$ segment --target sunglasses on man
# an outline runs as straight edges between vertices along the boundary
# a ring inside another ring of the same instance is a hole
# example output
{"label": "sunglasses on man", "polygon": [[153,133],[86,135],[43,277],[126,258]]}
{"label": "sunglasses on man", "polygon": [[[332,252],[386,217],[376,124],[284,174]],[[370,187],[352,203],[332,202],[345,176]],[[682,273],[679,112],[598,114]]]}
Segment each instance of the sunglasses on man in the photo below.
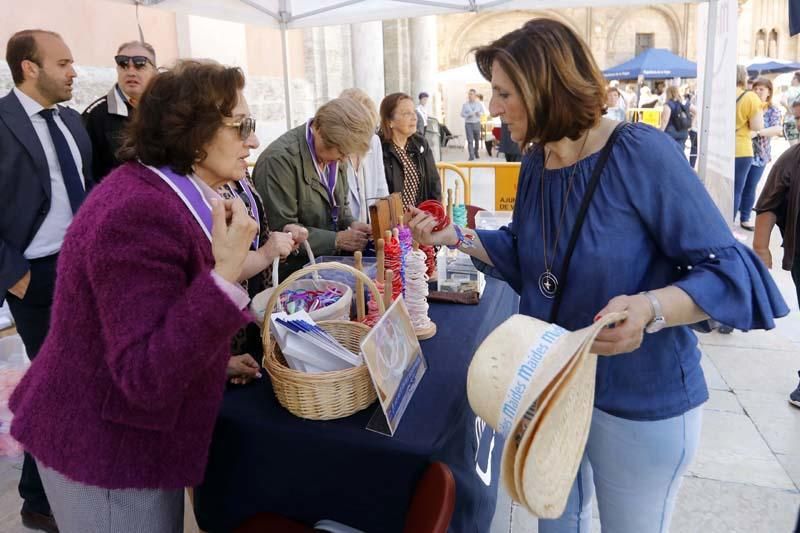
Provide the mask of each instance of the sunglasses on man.
{"label": "sunglasses on man", "polygon": [[124,69],[132,62],[136,70],[140,70],[146,67],[148,63],[155,66],[149,58],[145,56],[138,56],[116,55],[114,59],[118,66]]}
{"label": "sunglasses on man", "polygon": [[251,117],[246,117],[241,120],[229,123],[223,123],[225,126],[230,127],[237,128],[240,137],[242,141],[246,141],[249,137],[255,133],[256,129],[256,119]]}

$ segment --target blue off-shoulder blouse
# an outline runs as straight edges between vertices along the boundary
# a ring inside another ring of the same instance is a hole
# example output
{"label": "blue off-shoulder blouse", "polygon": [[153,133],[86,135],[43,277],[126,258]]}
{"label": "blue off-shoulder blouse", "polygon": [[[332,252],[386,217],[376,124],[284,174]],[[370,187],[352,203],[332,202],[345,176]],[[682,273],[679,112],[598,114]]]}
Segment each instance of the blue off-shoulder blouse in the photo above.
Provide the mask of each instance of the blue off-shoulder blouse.
{"label": "blue off-shoulder blouse", "polygon": [[[711,318],[741,330],[774,328],[774,319],[788,313],[788,309],[769,273],[755,254],[736,240],[706,190],[673,140],[662,132],[642,124],[629,125],[620,132],[592,200],[572,258],[557,322],[570,331],[588,326],[611,298],[674,285],[684,290]],[[553,271],[558,276],[577,213],[600,151],[578,161],[571,194],[567,195],[568,183],[573,167],[545,171],[542,185],[543,152],[539,148],[526,155],[522,163],[512,224],[497,231],[477,231],[494,267],[475,260],[476,266],[489,275],[507,281],[520,295],[520,312],[548,321],[553,301],[541,295],[537,280],[545,269],[542,228],[542,194],[547,205],[548,257],[550,261],[558,220],[566,202],[566,210]],[[596,379],[595,406],[612,415],[635,420],[657,420],[677,416],[703,403],[708,397],[696,336],[689,326],[669,327],[655,334],[645,334],[641,348],[628,354],[599,358]]]}

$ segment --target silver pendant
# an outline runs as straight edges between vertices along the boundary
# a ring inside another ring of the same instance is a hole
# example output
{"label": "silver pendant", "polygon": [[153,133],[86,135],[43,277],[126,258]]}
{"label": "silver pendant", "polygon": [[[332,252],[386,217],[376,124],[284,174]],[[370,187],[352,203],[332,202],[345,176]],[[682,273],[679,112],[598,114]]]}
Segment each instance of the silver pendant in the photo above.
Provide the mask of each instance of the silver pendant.
{"label": "silver pendant", "polygon": [[543,296],[549,299],[553,299],[556,295],[558,288],[558,281],[554,274],[547,270],[540,275],[538,282],[539,289]]}

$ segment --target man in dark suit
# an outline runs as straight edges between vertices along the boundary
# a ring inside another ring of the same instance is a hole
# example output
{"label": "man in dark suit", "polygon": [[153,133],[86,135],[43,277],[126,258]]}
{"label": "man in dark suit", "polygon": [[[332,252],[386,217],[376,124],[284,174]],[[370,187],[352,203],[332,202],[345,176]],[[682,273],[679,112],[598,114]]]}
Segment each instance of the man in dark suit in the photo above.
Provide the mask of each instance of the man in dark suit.
{"label": "man in dark suit", "polygon": [[[55,282],[56,259],[68,226],[91,185],[91,144],[78,113],[57,104],[72,99],[72,80],[76,77],[71,52],[58,34],[41,30],[23,30],[13,35],[7,44],[6,57],[16,87],[0,100],[0,235],[0,300],[6,298],[30,359],[35,357],[46,337]],[[21,512],[23,526],[49,532],[57,530],[34,460],[26,453],[18,490],[24,501]]]}

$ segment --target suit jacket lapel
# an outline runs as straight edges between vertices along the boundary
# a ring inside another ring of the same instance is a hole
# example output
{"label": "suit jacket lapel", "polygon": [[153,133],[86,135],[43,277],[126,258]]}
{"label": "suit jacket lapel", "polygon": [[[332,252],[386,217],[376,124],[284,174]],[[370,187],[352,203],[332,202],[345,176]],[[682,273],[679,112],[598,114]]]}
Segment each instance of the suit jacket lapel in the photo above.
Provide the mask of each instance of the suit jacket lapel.
{"label": "suit jacket lapel", "polygon": [[45,153],[30,119],[13,91],[6,96],[0,99],[0,119],[4,121],[9,130],[18,140],[30,155],[35,168],[37,177],[40,181],[48,200],[51,195],[50,175]]}

